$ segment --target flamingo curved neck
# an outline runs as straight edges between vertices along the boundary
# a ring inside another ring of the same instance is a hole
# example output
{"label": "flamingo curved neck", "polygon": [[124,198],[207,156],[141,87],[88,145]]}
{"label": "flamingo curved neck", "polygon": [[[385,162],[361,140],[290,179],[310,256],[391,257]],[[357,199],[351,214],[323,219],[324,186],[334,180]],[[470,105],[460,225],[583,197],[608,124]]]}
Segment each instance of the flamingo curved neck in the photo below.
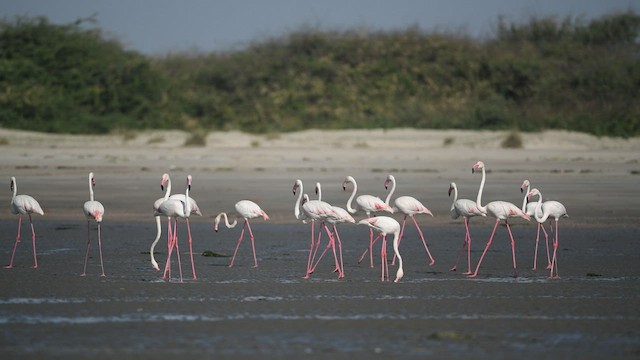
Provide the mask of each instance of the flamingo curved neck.
{"label": "flamingo curved neck", "polygon": [[227,228],[232,228],[236,226],[237,224],[237,218],[233,223],[229,223],[228,217],[226,213],[223,212],[217,215],[215,219],[215,228],[217,229],[219,223],[222,217],[224,217],[224,221]]}
{"label": "flamingo curved neck", "polygon": [[185,217],[189,217],[191,212],[191,209],[189,195],[189,184],[188,184],[185,191],[185,196],[184,209],[185,207],[184,213],[185,211]]}
{"label": "flamingo curved neck", "polygon": [[294,214],[296,219],[298,220],[302,220],[304,218],[301,216],[300,205],[302,200],[303,194],[303,185],[301,181],[297,181],[296,183],[298,186],[299,193],[294,207]]}
{"label": "flamingo curved neck", "polygon": [[356,179],[350,179],[350,181],[353,185],[353,188],[352,193],[347,202],[346,206],[349,213],[354,214],[358,211],[351,206],[352,202],[355,197],[357,190],[357,184],[355,180]]}
{"label": "flamingo curved neck", "polygon": [[487,210],[486,206],[481,206],[482,195],[485,183],[486,177],[486,173],[484,167],[482,167],[482,178],[478,193],[476,202],[478,210],[481,210],[479,211],[486,214]]}
{"label": "flamingo curved neck", "polygon": [[453,183],[452,186],[452,188],[454,192],[454,196],[452,204],[450,210],[453,211],[455,207],[456,206],[454,206],[458,198],[458,192],[457,187],[455,183]]}
{"label": "flamingo curved neck", "polygon": [[171,192],[171,181],[168,175],[167,178],[167,182],[166,189],[164,197],[164,201],[166,201],[169,199]]}
{"label": "flamingo curved neck", "polygon": [[394,252],[398,260],[398,269],[396,273],[396,277],[395,282],[398,282],[403,275],[403,261],[401,256],[399,252],[399,243],[398,245],[399,237],[399,230],[398,230],[394,232],[393,246]]}
{"label": "flamingo curved neck", "polygon": [[531,189],[530,190],[530,185],[531,184],[527,185],[526,191],[523,199],[522,210],[524,212],[526,212],[527,201],[528,195]]}
{"label": "flamingo curved neck", "polygon": [[93,188],[92,175],[90,175],[89,178],[89,183],[90,201],[94,202],[94,192]]}
{"label": "flamingo curved neck", "polygon": [[17,195],[17,182],[15,178],[16,177],[12,177],[11,179],[12,183],[12,191],[13,189],[12,201],[14,200]]}
{"label": "flamingo curved neck", "polygon": [[[543,223],[547,221],[549,214],[548,212],[544,212],[542,208],[542,204],[543,200],[542,201],[542,196],[539,192],[538,196],[538,200],[534,213],[534,217],[539,223]],[[539,213],[543,214],[539,217],[538,215]]]}
{"label": "flamingo curved neck", "polygon": [[391,181],[392,185],[390,190],[385,200],[386,205],[390,205],[390,200],[395,191],[396,187],[396,181],[394,177],[390,175],[389,180]]}
{"label": "flamingo curved neck", "polygon": [[322,197],[322,192],[321,185],[318,181],[318,183],[316,183],[316,193],[318,197],[317,201],[321,201]]}

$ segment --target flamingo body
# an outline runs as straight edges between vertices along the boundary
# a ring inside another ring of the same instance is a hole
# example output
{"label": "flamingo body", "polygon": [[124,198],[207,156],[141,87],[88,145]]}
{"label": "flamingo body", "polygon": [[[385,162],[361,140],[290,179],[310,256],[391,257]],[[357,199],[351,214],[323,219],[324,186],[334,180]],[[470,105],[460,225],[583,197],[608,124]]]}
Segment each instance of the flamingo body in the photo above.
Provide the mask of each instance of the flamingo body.
{"label": "flamingo body", "polygon": [[387,235],[392,234],[394,235],[393,243],[394,253],[398,259],[399,263],[394,282],[398,283],[404,274],[403,269],[403,262],[398,247],[398,242],[400,234],[400,224],[393,218],[386,216],[379,216],[365,219],[359,221],[358,224],[363,224],[382,235],[383,246],[381,251],[382,265],[382,281],[385,281],[385,275],[388,282],[389,278],[386,251],[386,239]]}
{"label": "flamingo body", "polygon": [[536,221],[540,224],[544,224],[549,218],[553,218],[555,221],[555,238],[553,244],[554,249],[550,268],[550,278],[559,278],[557,266],[558,231],[558,222],[560,218],[566,218],[568,215],[565,206],[561,203],[557,201],[550,201],[542,202],[542,193],[537,189],[532,189],[527,196],[530,200],[532,197],[537,195],[539,197],[534,214]]}
{"label": "flamingo body", "polygon": [[[237,245],[229,267],[233,267],[237,252],[244,235],[245,228],[248,229],[252,245],[254,261],[254,267],[258,267],[257,256],[256,256],[254,236],[250,224],[249,220],[256,218],[261,217],[265,220],[269,220],[269,216],[255,202],[248,200],[240,200],[235,205],[235,210],[244,220],[243,228],[237,242]],[[230,225],[226,213],[221,213],[216,216],[214,223],[214,227],[215,231],[218,231],[218,225],[222,216],[224,216],[226,225],[228,228],[232,228],[236,226],[238,220],[236,220]]]}
{"label": "flamingo body", "polygon": [[20,236],[22,215],[28,215],[32,232],[32,242],[34,262],[33,268],[38,268],[36,249],[36,236],[31,214],[36,213],[34,214],[44,215],[44,212],[36,199],[28,195],[17,195],[17,181],[15,177],[11,177],[10,188],[13,193],[10,208],[12,214],[19,215],[17,233],[10,262],[5,268],[13,268],[13,262],[18,243],[20,242]]}
{"label": "flamingo body", "polygon": [[458,219],[461,215],[464,219],[465,229],[465,239],[457,255],[456,261],[450,271],[456,271],[460,256],[465,247],[467,248],[467,256],[468,270],[464,273],[467,275],[471,274],[471,239],[469,229],[469,219],[476,216],[486,216],[486,214],[481,212],[478,208],[476,202],[469,199],[458,199],[458,194],[457,185],[451,181],[448,193],[450,197],[452,192],[454,192],[454,198],[450,210],[450,215],[452,219]]}

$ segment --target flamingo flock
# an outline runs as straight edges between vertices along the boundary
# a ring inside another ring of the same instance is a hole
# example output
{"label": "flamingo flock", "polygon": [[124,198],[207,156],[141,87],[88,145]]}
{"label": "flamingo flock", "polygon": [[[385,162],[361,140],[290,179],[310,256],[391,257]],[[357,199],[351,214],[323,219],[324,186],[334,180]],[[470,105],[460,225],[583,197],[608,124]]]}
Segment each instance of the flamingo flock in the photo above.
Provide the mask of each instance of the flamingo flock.
{"label": "flamingo flock", "polygon": [[[384,186],[388,193],[385,201],[374,195],[356,195],[358,188],[356,180],[350,175],[345,178],[342,185],[345,192],[350,184],[352,190],[344,208],[330,204],[322,200],[322,186],[316,182],[315,191],[318,198],[313,200],[305,193],[302,179],[295,180],[292,191],[295,196],[294,217],[304,223],[309,224],[311,229],[309,250],[304,278],[309,279],[327,252],[333,252],[332,270],[339,280],[345,278],[343,244],[336,225],[348,223],[367,226],[369,230],[369,243],[358,263],[369,253],[370,267],[373,267],[373,247],[380,238],[381,282],[390,281],[387,253],[387,236],[393,235],[392,245],[394,253],[392,267],[398,261],[394,282],[399,282],[404,276],[403,259],[399,251],[407,218],[412,219],[425,250],[429,266],[434,265],[436,261],[429,248],[423,232],[414,216],[421,214],[433,216],[432,212],[419,200],[411,196],[399,196],[390,204],[397,185],[394,175],[387,175]],[[472,166],[472,173],[481,172],[482,176],[476,200],[458,199],[458,187],[453,181],[449,185],[448,195],[454,194],[449,216],[453,219],[463,218],[465,227],[464,240],[449,271],[456,271],[462,254],[466,249],[467,261],[467,271],[463,274],[470,278],[477,277],[482,263],[495,237],[498,226],[503,222],[510,238],[513,276],[517,277],[515,242],[509,220],[519,218],[529,221],[533,218],[537,223],[533,269],[536,270],[539,238],[542,229],[546,242],[549,278],[558,280],[558,224],[560,219],[568,217],[565,206],[557,201],[543,201],[541,191],[536,188],[532,189],[529,180],[525,180],[519,188],[524,195],[522,207],[506,201],[496,200],[483,205],[482,198],[486,180],[485,163],[479,161]],[[171,194],[171,179],[165,172],[160,179],[161,190],[165,191],[164,196],[153,203],[153,213],[156,223],[156,236],[150,247],[151,268],[161,271],[155,256],[155,248],[162,235],[161,217],[167,217],[167,255],[162,278],[173,282],[171,259],[175,250],[178,269],[178,281],[183,282],[178,236],[178,220],[183,219],[186,226],[193,280],[197,280],[193,252],[193,241],[189,220],[191,214],[203,215],[196,201],[189,195],[193,182],[193,177],[187,174],[184,194]],[[219,212],[214,221],[214,231],[218,232],[221,221],[228,228],[234,228],[238,223],[238,219],[243,219],[243,225],[229,267],[233,267],[246,230],[251,241],[254,268],[258,267],[255,239],[249,220],[259,218],[269,220],[267,213],[256,203],[250,200],[239,200],[234,207],[238,217],[230,223],[227,212]],[[13,268],[16,249],[20,242],[22,215],[28,215],[31,228],[34,266],[37,270],[36,235],[31,214],[45,214],[36,199],[28,195],[17,195],[17,178],[11,177],[10,187],[13,194],[10,207],[12,213],[19,216],[17,233],[10,261],[6,268]],[[103,259],[101,226],[105,210],[104,206],[94,199],[95,176],[92,171],[89,175],[89,200],[84,203],[83,210],[87,223],[87,244],[81,276],[86,276],[91,240],[91,224],[94,220],[97,225],[98,248],[102,277],[106,277]],[[495,218],[495,224],[473,271],[471,251],[472,244],[469,222],[472,217],[487,217]],[[399,213],[404,216],[402,224],[389,215],[376,215],[380,212]],[[555,222],[548,229],[553,235],[551,252],[548,243],[549,235],[544,227],[548,220]],[[323,230],[327,236],[326,247],[319,253]],[[358,221],[353,218],[360,211],[367,217]],[[354,198],[358,207],[352,207]]]}

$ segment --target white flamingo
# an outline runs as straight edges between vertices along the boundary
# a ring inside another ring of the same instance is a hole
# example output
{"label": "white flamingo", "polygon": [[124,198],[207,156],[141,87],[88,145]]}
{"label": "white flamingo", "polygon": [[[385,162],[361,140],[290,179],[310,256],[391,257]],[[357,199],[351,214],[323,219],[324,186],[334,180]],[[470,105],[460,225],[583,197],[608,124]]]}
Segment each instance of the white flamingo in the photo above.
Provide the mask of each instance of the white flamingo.
{"label": "white flamingo", "polygon": [[538,195],[534,216],[537,222],[543,225],[550,216],[555,220],[555,239],[553,243],[554,250],[551,262],[550,278],[554,279],[559,278],[557,266],[558,231],[558,222],[560,218],[568,217],[568,215],[565,206],[561,203],[557,201],[547,201],[543,203],[542,199],[542,195],[538,189],[532,189],[528,194],[528,198],[530,201],[532,197]]}
{"label": "white flamingo", "polygon": [[[311,221],[311,239],[310,250],[307,265],[306,273],[304,278],[308,279],[313,269],[313,259],[315,244],[315,240],[314,235],[315,229],[314,225],[316,221],[321,221],[321,224],[329,215],[334,214],[333,206],[323,201],[317,200],[313,200],[307,201],[301,206],[303,195],[303,184],[301,180],[297,178],[292,189],[294,195],[298,194],[296,202],[294,206],[294,214],[297,219],[306,221],[307,219]],[[302,206],[302,212],[299,210]]]}
{"label": "white flamingo", "polygon": [[465,239],[458,253],[455,263],[449,271],[456,271],[460,256],[465,247],[467,248],[467,256],[468,270],[464,274],[468,275],[471,274],[471,240],[468,223],[471,217],[480,216],[486,216],[486,214],[481,212],[477,207],[476,202],[468,199],[458,199],[458,191],[455,182],[451,182],[448,192],[450,197],[453,190],[454,196],[450,211],[450,215],[452,219],[458,219],[461,215],[464,219],[465,229]]}
{"label": "white flamingo", "polygon": [[[235,258],[239,247],[244,235],[245,229],[248,229],[252,245],[254,261],[254,268],[259,266],[258,265],[255,248],[254,237],[249,221],[251,219],[261,217],[265,220],[269,220],[269,216],[254,202],[249,200],[240,200],[235,205],[235,210],[244,220],[244,224],[234,252],[234,254],[229,267],[233,267]],[[217,233],[221,217],[224,216],[225,220],[225,224],[228,228],[232,228],[236,226],[237,220],[230,224],[226,213],[222,212],[217,215],[214,221],[214,229]]]}
{"label": "white flamingo", "polygon": [[[335,271],[339,274],[338,278],[344,278],[344,269],[343,260],[342,243],[337,229],[336,224],[346,222],[355,223],[355,219],[343,208],[336,206],[332,206],[335,214],[331,214],[325,218],[325,222],[332,224],[333,232],[333,236],[329,231],[328,235],[330,239],[325,249],[312,267],[311,272],[313,272],[330,247],[332,249],[334,254],[334,258],[336,266]],[[316,192],[318,196],[318,200],[321,200],[322,194],[321,184],[317,181],[316,186]],[[316,242],[316,247],[313,258],[315,258],[320,243],[321,231],[318,234],[318,239]],[[336,238],[338,245],[338,256],[336,253]]]}
{"label": "white flamingo", "polygon": [[36,236],[31,215],[33,213],[44,215],[44,212],[38,202],[32,197],[28,195],[17,195],[17,182],[15,177],[11,177],[10,189],[14,192],[12,198],[10,205],[10,209],[12,213],[19,216],[18,228],[16,237],[10,262],[5,268],[13,268],[13,262],[17,246],[20,241],[22,215],[28,215],[32,232],[32,244],[33,248],[34,264],[33,268],[37,269],[38,267],[36,252]]}
{"label": "white flamingo", "polygon": [[468,276],[471,277],[476,277],[481,264],[485,255],[493,240],[494,235],[499,224],[503,219],[508,230],[511,241],[512,254],[514,277],[517,277],[515,249],[515,242],[508,222],[508,218],[515,217],[520,217],[530,221],[529,216],[514,204],[504,201],[494,201],[489,203],[485,206],[481,206],[481,200],[486,178],[485,166],[482,161],[478,161],[472,168],[472,173],[482,169],[482,178],[477,197],[476,204],[479,210],[483,213],[488,214],[496,218],[496,221],[491,235],[479,260],[474,273]]}
{"label": "white flamingo", "polygon": [[84,267],[81,276],[85,276],[88,258],[88,253],[90,248],[91,238],[90,234],[91,232],[91,220],[95,220],[97,224],[97,230],[99,253],[100,261],[102,272],[101,276],[105,277],[101,244],[101,223],[105,212],[104,207],[100,202],[94,200],[94,192],[93,188],[95,187],[96,183],[93,172],[89,172],[89,188],[90,200],[85,202],[83,206],[83,211],[87,220],[88,232],[88,239],[84,263]]}
{"label": "white flamingo", "polygon": [[[383,211],[393,213],[394,211],[391,206],[384,202],[378,197],[370,195],[360,195],[355,199],[357,204],[364,213],[370,218],[372,213]],[[352,202],[357,192],[357,183],[352,176],[347,176],[343,182],[343,190],[347,190],[347,184],[351,183],[353,187],[352,193],[347,202],[346,206],[348,213],[355,214],[358,210],[352,207]],[[373,235],[373,229],[370,227],[369,249],[365,251],[358,261],[360,263],[368,251],[370,255],[370,267],[373,268],[373,257],[372,252],[374,240]]]}
{"label": "white flamingo", "polygon": [[382,235],[382,248],[381,252],[382,268],[382,281],[385,281],[385,275],[388,282],[389,280],[389,274],[386,250],[386,236],[389,234],[394,234],[393,245],[394,252],[399,261],[395,279],[394,282],[398,283],[403,276],[403,263],[402,258],[399,252],[398,245],[400,230],[400,224],[393,218],[386,216],[376,216],[378,217],[369,218],[361,220],[357,223],[369,226],[369,227]]}
{"label": "white flamingo", "polygon": [[[170,198],[174,198],[179,200],[184,201],[184,194],[175,194],[171,195],[171,181],[169,176],[166,172],[162,176],[161,185],[161,189],[165,190],[165,196],[156,200],[153,206],[154,213],[157,211],[161,203],[169,199]],[[152,266],[155,270],[160,270],[157,262],[154,256],[155,248],[161,236],[161,225],[160,216],[155,216],[157,234],[154,240],[151,245],[150,250],[150,254]],[[190,202],[191,212],[199,216],[203,216],[198,206],[196,201],[192,198],[190,198]]]}
{"label": "white flamingo", "polygon": [[[409,196],[400,196],[394,200],[394,205],[400,212],[404,214],[404,218],[402,223],[398,245],[402,241],[404,233],[404,229],[407,217],[411,218],[417,230],[422,241],[427,254],[430,259],[430,266],[434,265],[435,260],[429,250],[421,230],[415,219],[414,215],[419,214],[425,214],[433,216],[432,212],[418,200],[416,198]],[[385,181],[385,189],[389,189],[389,184],[391,184],[391,188],[385,200],[385,204],[389,205],[390,200],[396,189],[396,181],[394,176],[390,174]],[[395,265],[395,255],[391,264]]]}
{"label": "white flamingo", "polygon": [[[547,265],[547,269],[550,269],[551,265],[551,261],[549,247],[548,234],[543,225],[538,222],[537,225],[537,232],[535,246],[533,266],[533,270],[537,270],[537,259],[539,243],[540,233],[541,228],[545,238],[547,257],[548,261]],[[522,209],[525,212],[530,216],[534,216],[535,214],[536,203],[528,201],[528,195],[531,189],[529,180],[524,180],[520,188],[522,194],[523,192],[524,194]]]}
{"label": "white flamingo", "polygon": [[[177,219],[178,217],[186,219],[188,234],[188,239],[191,250],[192,239],[191,235],[190,226],[188,221],[191,211],[189,192],[192,182],[192,176],[188,174],[184,200],[184,201],[171,197],[167,200],[161,203],[155,214],[157,216],[166,215],[168,219],[168,236],[169,248],[163,277],[166,278],[171,269],[170,260],[173,249],[175,246],[177,255],[181,283],[183,280],[180,259],[179,248],[177,238]],[[197,279],[193,259],[192,252],[190,251],[193,275],[194,280]],[[171,218],[174,218],[173,232],[171,229]]]}

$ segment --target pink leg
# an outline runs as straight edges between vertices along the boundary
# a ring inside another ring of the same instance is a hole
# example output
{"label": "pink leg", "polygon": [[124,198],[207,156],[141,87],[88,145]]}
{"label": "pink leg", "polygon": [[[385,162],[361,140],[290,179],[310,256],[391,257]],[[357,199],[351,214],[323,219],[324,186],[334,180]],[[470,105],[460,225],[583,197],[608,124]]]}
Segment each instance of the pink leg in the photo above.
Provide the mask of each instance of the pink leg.
{"label": "pink leg", "polygon": [[340,271],[341,273],[340,278],[344,278],[344,269],[343,260],[342,245],[340,237],[335,224],[333,226],[335,237],[338,241],[339,251]]}
{"label": "pink leg", "polygon": [[258,266],[257,258],[255,248],[254,236],[251,229],[250,224],[248,220],[246,220],[247,226],[251,240],[252,246],[253,255],[254,259],[254,268],[257,268]]}
{"label": "pink leg", "polygon": [[466,236],[467,238],[467,254],[468,270],[464,274],[468,275],[472,273],[471,270],[471,245],[472,243],[468,226],[468,223],[469,219],[465,217]]}
{"label": "pink leg", "polygon": [[370,263],[370,267],[373,268],[374,268],[373,259],[373,251],[372,253],[373,247],[373,231],[370,227],[369,232],[370,230],[370,242],[369,247]]}
{"label": "pink leg", "polygon": [[[464,241],[457,253],[457,256],[454,264],[450,271],[455,271],[457,270],[457,266],[459,262],[461,255],[468,243],[468,239],[469,235],[467,226],[468,218],[464,217],[464,221],[466,230],[465,237]],[[469,271],[470,269],[470,256],[468,256],[469,260]]]}
{"label": "pink leg", "polygon": [[[558,222],[556,219],[555,224],[555,240],[553,243],[554,250],[553,252],[553,256],[551,262],[551,271],[550,278],[555,279],[561,278],[559,277],[557,266],[557,257],[556,257],[558,245]],[[554,266],[555,268],[555,275],[553,275],[554,273]]]}
{"label": "pink leg", "polygon": [[88,229],[88,233],[87,231],[88,237],[88,241],[86,251],[84,264],[84,268],[82,273],[81,276],[86,276],[86,270],[88,259],[88,254],[90,246],[90,221],[87,221]]}
{"label": "pink leg", "polygon": [[[338,278],[341,278],[342,272],[342,270],[339,262],[338,259],[336,248],[336,244],[335,239],[327,225],[325,223],[325,229],[330,239],[330,242],[334,257],[334,259],[335,267],[334,272],[338,272]],[[335,225],[334,223],[334,227],[335,229]]]}
{"label": "pink leg", "polygon": [[[360,264],[363,260],[367,253],[369,253],[369,248],[367,248],[362,254],[358,261],[358,264]],[[372,245],[372,246],[375,245],[375,244],[381,236],[379,233],[374,239]]]}
{"label": "pink leg", "polygon": [[163,275],[163,279],[166,279],[167,277],[171,278],[171,269],[170,262],[173,246],[172,244],[173,240],[173,233],[172,229],[171,220],[169,217],[167,220],[168,225],[167,234],[167,257],[165,266],[165,270]]}
{"label": "pink leg", "polygon": [[175,246],[178,263],[180,279],[181,284],[183,281],[183,276],[181,268],[181,264],[179,247],[177,233],[177,224],[178,222],[177,217],[174,221],[174,231],[173,236],[174,234],[173,246]]}
{"label": "pink leg", "polygon": [[382,279],[383,283],[385,280],[385,276],[386,276],[386,280],[389,281],[389,276],[388,263],[386,247],[387,247],[386,235],[383,235],[382,238],[381,254],[382,272]]}
{"label": "pink leg", "polygon": [[508,230],[511,242],[512,251],[513,269],[513,274],[514,278],[517,277],[516,254],[515,256],[515,243],[510,227],[507,220],[505,220],[505,223]]}
{"label": "pink leg", "polygon": [[537,233],[535,243],[534,257],[533,266],[532,270],[536,270],[537,266],[537,259],[538,249],[540,230],[541,225],[539,222],[537,225]]}
{"label": "pink leg", "polygon": [[193,281],[197,279],[194,262],[192,246],[192,238],[190,228],[189,218],[186,218],[186,222],[188,234],[188,240],[190,253],[190,257],[192,268]]}
{"label": "pink leg", "polygon": [[33,268],[35,269],[39,268],[38,267],[36,252],[36,237],[34,227],[32,221],[31,214],[29,214],[30,226],[31,226],[32,234],[32,244],[33,248],[34,264]]}
{"label": "pink leg", "polygon": [[[321,244],[321,240],[323,227],[326,224],[322,221],[319,225],[319,227],[318,234],[315,241],[315,245],[311,261],[311,273],[315,272],[315,269],[319,260],[316,260],[318,251]],[[327,246],[329,246],[331,242],[329,242]]]}
{"label": "pink leg", "polygon": [[414,216],[410,216],[413,221],[417,229],[424,246],[425,249],[430,259],[430,266],[434,265],[435,261],[430,252],[427,245],[422,232],[416,221]]}
{"label": "pink leg", "polygon": [[318,237],[316,243],[316,248],[314,252],[314,256],[312,268],[311,272],[315,272],[315,270],[321,260],[325,255],[329,248],[334,247],[335,250],[335,248],[332,234],[331,233],[326,224],[323,223],[324,226],[329,238],[327,245],[323,251],[317,259],[317,261],[315,258],[320,242],[319,240],[321,236],[321,231],[319,232]]}
{"label": "pink leg", "polygon": [[478,272],[479,269],[485,255],[492,242],[494,236],[498,225],[500,221],[501,220],[496,220],[492,233],[489,240],[488,241],[482,254],[477,265],[474,273],[467,276],[473,278],[477,276]]}
{"label": "pink leg", "polygon": [[22,218],[23,217],[19,216],[18,229],[15,244],[14,242],[14,246],[11,258],[10,263],[9,265],[5,266],[5,268],[13,268],[13,264],[15,253],[17,248],[17,244],[20,242],[20,238],[21,222]]}
{"label": "pink leg", "polygon": [[230,263],[229,267],[233,267],[234,265],[235,258],[241,242],[243,238],[246,225],[246,219],[244,224],[239,238],[238,237],[237,245],[235,249],[234,254]]}
{"label": "pink leg", "polygon": [[312,262],[312,258],[314,251],[314,242],[315,228],[314,226],[315,222],[313,219],[311,222],[311,238],[310,251],[309,253],[307,266],[306,273],[304,277],[306,279],[308,279],[310,274],[311,274]]}
{"label": "pink leg", "polygon": [[541,227],[543,231],[545,237],[546,249],[548,262],[546,268],[549,269],[551,268],[551,263],[550,252],[548,234],[544,228],[544,224],[541,224]]}
{"label": "pink leg", "polygon": [[106,277],[104,270],[103,261],[102,251],[101,246],[101,224],[102,223],[98,222],[97,227],[98,236],[99,252],[101,266],[102,272],[102,277]]}

